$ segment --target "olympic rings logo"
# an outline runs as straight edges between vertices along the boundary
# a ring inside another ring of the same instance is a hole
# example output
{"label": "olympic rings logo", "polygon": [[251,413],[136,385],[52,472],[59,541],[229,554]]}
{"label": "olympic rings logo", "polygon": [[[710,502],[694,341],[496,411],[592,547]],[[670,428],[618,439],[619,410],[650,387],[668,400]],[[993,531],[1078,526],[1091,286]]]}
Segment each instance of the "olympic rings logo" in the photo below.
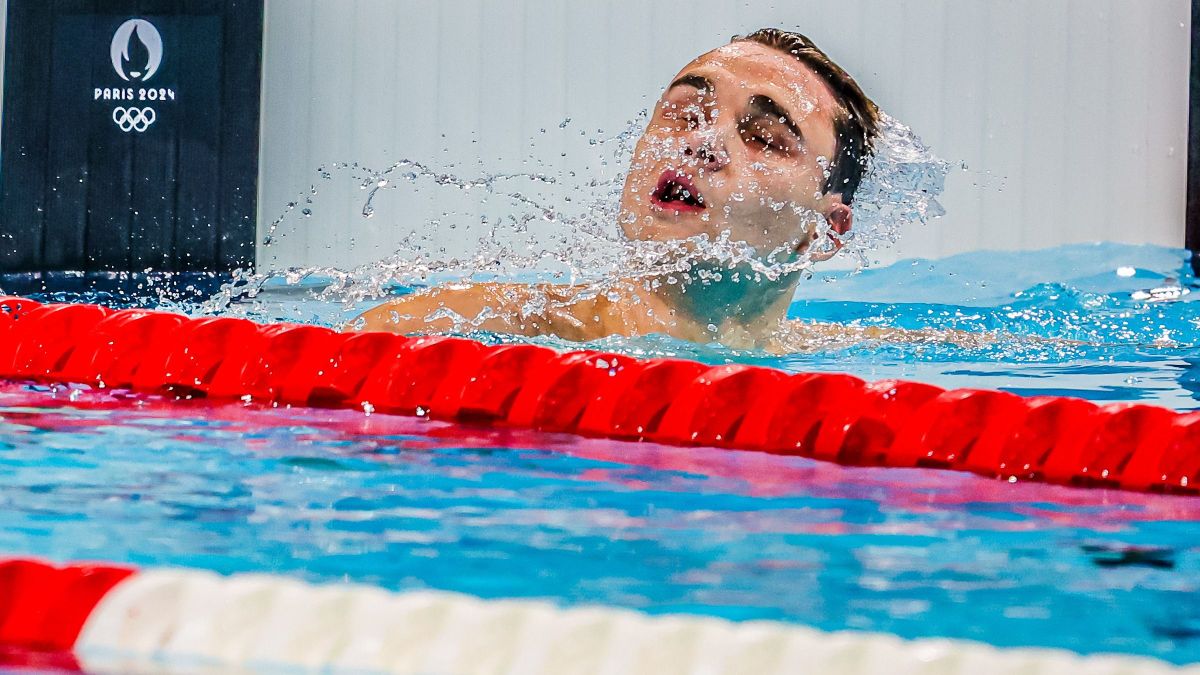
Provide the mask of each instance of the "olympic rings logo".
{"label": "olympic rings logo", "polygon": [[152,107],[139,108],[135,107],[125,108],[119,106],[113,109],[112,118],[115,124],[124,132],[136,131],[143,132],[156,121],[156,112]]}

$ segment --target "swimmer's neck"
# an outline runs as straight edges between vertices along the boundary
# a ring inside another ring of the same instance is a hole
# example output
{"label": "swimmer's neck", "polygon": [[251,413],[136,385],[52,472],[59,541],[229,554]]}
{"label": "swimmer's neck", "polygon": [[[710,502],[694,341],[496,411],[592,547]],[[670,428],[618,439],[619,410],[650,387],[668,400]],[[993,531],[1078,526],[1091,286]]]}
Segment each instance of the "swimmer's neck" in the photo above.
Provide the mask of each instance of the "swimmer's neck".
{"label": "swimmer's neck", "polygon": [[717,342],[736,347],[759,347],[771,339],[786,315],[799,280],[799,273],[772,280],[745,270],[724,270],[718,278],[708,275],[703,279],[694,274],[685,279],[672,275],[654,279],[647,285],[654,302],[665,309],[673,323],[669,332],[677,337],[702,342]]}

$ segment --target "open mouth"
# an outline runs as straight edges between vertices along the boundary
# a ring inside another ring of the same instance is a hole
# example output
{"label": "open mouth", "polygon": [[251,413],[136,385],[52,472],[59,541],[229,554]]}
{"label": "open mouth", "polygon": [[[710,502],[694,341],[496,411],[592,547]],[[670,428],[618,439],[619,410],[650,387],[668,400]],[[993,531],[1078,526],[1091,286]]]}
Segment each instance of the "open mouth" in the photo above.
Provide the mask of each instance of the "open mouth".
{"label": "open mouth", "polygon": [[650,195],[651,201],[655,206],[679,212],[698,212],[704,210],[707,206],[704,199],[688,176],[680,172],[670,169],[662,173],[655,189]]}

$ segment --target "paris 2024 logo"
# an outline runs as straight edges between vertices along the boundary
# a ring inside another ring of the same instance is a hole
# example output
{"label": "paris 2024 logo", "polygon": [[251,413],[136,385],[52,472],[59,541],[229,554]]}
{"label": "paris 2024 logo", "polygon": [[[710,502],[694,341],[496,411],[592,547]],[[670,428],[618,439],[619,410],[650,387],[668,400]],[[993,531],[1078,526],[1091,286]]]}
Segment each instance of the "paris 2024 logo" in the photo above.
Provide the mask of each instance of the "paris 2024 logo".
{"label": "paris 2024 logo", "polygon": [[138,17],[123,22],[114,33],[109,54],[113,69],[120,79],[132,86],[94,87],[93,97],[95,101],[114,101],[122,103],[112,108],[111,119],[121,131],[128,133],[142,133],[148,130],[159,117],[153,102],[173,102],[177,95],[172,87],[154,87],[144,85],[159,71],[164,55],[162,35],[150,21]]}

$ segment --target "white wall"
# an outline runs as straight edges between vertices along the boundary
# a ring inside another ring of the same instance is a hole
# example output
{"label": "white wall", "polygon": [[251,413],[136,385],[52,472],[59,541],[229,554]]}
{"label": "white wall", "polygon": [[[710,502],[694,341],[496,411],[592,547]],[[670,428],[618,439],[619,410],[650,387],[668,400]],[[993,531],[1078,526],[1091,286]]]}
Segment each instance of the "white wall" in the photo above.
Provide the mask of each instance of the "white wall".
{"label": "white wall", "polygon": [[[615,174],[576,134],[603,129],[608,136],[654,102],[667,80],[691,57],[763,25],[790,28],[806,33],[852,74],[884,109],[907,123],[955,167],[942,201],[949,214],[927,227],[909,228],[893,253],[881,257],[939,256],[972,249],[1034,248],[1078,241],[1116,240],[1180,246],[1184,211],[1190,11],[1187,0],[896,0],[664,1],[470,0],[267,0],[260,230],[314,182],[324,184],[307,220],[294,211],[280,228],[277,243],[259,253],[260,265],[350,265],[386,256],[405,233],[427,231],[427,222],[456,198],[446,190],[390,191],[370,221],[354,215],[364,196],[346,180],[318,181],[316,166],[335,161],[357,161],[377,167],[407,156],[469,176],[488,170],[540,169]],[[469,245],[471,235],[447,230],[435,236],[451,253]],[[494,200],[480,209],[503,208]]]}

